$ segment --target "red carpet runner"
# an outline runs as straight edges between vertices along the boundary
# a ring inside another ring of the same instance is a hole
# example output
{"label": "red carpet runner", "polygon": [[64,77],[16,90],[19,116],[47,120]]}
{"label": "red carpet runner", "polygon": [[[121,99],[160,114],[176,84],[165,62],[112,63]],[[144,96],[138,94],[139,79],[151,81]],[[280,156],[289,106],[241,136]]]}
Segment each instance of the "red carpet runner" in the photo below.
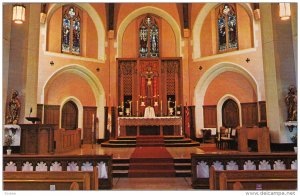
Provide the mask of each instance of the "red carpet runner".
{"label": "red carpet runner", "polygon": [[137,146],[135,150],[132,154],[130,159],[130,163],[128,173],[128,177],[175,177],[175,171],[173,158],[164,146],[164,142],[163,137],[155,136],[144,136],[140,137],[137,137]]}

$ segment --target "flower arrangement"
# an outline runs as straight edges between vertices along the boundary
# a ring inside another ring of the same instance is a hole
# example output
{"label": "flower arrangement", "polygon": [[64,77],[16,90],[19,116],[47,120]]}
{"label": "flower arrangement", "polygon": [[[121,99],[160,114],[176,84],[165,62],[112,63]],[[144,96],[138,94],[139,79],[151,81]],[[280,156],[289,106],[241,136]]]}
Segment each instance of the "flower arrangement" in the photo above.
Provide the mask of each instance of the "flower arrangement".
{"label": "flower arrangement", "polygon": [[8,134],[10,135],[5,135],[5,141],[4,141],[6,146],[7,146],[8,149],[10,149],[10,147],[14,141],[14,139],[13,135]]}

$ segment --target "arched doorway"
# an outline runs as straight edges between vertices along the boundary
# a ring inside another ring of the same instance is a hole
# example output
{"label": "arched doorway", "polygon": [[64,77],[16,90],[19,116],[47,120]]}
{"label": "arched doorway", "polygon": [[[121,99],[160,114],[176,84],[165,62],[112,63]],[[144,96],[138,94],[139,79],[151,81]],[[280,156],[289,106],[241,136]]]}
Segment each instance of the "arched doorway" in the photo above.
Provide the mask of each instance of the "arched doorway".
{"label": "arched doorway", "polygon": [[239,108],[237,104],[234,100],[230,99],[229,99],[225,101],[222,107],[222,126],[227,127],[237,127],[239,124]]}
{"label": "arched doorway", "polygon": [[62,116],[61,127],[67,130],[74,130],[78,128],[78,109],[76,105],[73,101],[67,101],[69,102],[65,103],[62,109]]}

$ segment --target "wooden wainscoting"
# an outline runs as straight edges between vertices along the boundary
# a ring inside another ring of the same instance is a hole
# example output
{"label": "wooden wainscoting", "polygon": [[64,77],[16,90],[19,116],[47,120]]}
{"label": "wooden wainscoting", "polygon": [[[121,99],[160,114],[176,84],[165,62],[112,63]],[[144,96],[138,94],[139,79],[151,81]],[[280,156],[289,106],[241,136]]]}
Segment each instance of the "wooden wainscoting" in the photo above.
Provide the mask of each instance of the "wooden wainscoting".
{"label": "wooden wainscoting", "polygon": [[257,126],[258,124],[258,109],[257,102],[252,102],[254,103],[241,103],[242,115],[242,119],[243,127],[250,127]]}
{"label": "wooden wainscoting", "polygon": [[81,129],[71,130],[59,129],[55,131],[55,134],[54,139],[56,143],[56,147],[55,152],[65,152],[71,150],[76,149],[81,147]]}
{"label": "wooden wainscoting", "polygon": [[204,127],[217,127],[217,106],[215,105],[205,105],[207,106],[203,106],[204,123]]}
{"label": "wooden wainscoting", "polygon": [[55,124],[59,125],[60,115],[60,106],[58,105],[44,105],[44,124]]}
{"label": "wooden wainscoting", "polygon": [[[93,137],[92,126],[93,119],[92,118],[94,113],[96,119],[97,109],[97,107],[92,107],[84,106],[83,109],[83,143],[86,144],[92,144]],[[95,134],[94,137],[94,144],[96,140]],[[95,131],[94,134],[96,133]]]}

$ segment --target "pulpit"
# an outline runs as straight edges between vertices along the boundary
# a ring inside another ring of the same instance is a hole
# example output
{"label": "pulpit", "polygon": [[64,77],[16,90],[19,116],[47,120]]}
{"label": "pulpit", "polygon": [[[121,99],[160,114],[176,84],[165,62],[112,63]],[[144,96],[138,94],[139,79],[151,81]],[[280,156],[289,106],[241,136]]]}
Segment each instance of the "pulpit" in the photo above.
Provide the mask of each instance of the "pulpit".
{"label": "pulpit", "polygon": [[237,129],[238,141],[238,150],[241,152],[248,152],[248,139],[255,140],[257,141],[258,151],[259,152],[267,152],[267,153],[271,152],[270,147],[270,136],[268,127],[258,128],[259,127],[248,128],[244,128],[244,127],[240,129]]}
{"label": "pulpit", "polygon": [[21,128],[21,154],[41,154],[54,153],[54,130],[57,125],[51,124],[18,124]]}

